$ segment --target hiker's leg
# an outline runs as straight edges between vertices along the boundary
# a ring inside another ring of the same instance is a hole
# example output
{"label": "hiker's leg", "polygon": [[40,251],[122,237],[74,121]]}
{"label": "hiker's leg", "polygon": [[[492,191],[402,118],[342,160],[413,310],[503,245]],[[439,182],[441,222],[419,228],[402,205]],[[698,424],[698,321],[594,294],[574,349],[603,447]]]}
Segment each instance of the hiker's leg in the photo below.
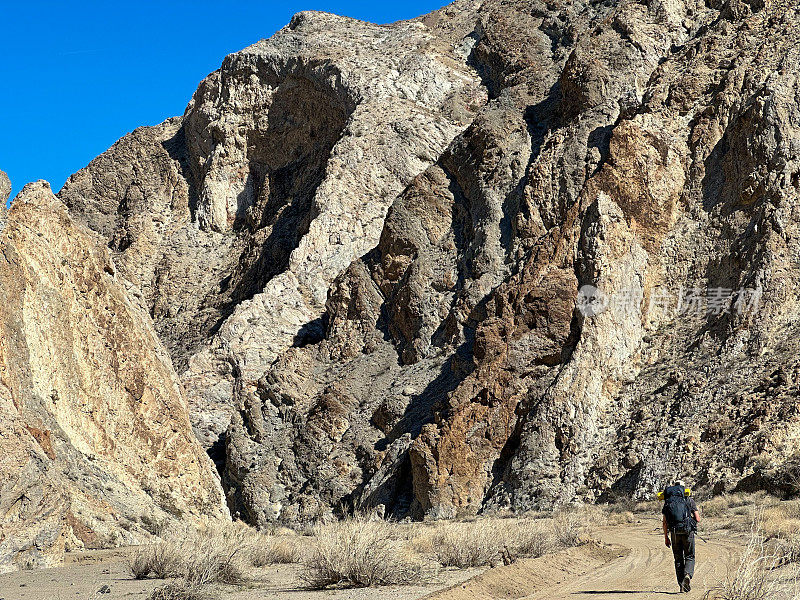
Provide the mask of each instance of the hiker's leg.
{"label": "hiker's leg", "polygon": [[681,537],[674,532],[671,532],[671,546],[673,553],[675,564],[675,570],[678,583],[681,584],[684,577],[684,551]]}
{"label": "hiker's leg", "polygon": [[692,578],[694,574],[695,562],[695,535],[692,531],[685,539],[684,555],[685,559],[685,574]]}

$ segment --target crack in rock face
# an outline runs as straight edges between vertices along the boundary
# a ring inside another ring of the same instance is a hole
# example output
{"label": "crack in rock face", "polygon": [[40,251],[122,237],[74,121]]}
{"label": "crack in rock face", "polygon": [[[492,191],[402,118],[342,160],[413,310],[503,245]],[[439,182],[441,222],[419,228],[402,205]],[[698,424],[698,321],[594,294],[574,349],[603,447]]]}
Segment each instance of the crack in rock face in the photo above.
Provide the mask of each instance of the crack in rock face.
{"label": "crack in rock face", "polygon": [[[399,518],[453,518],[500,510],[524,511],[571,503],[647,497],[676,474],[709,492],[761,489],[788,494],[787,473],[800,467],[798,388],[800,109],[798,8],[785,1],[543,2],[536,0],[461,0],[419,19],[381,26],[318,12],[302,12],[274,36],[231,55],[200,84],[183,116],[132,132],[74,176],[51,202],[54,222],[83,232],[79,244],[99,256],[86,293],[112,294],[131,316],[141,360],[158,366],[163,397],[176,410],[156,421],[180,438],[184,459],[170,454],[163,468],[190,460],[196,484],[149,496],[162,509],[165,495],[190,512],[216,484],[207,459],[186,435],[189,426],[215,462],[230,513],[256,525],[315,521],[368,509]],[[3,306],[0,320],[33,345],[0,366],[15,415],[7,420],[14,474],[24,472],[32,490],[47,471],[59,472],[64,448],[82,448],[67,401],[62,413],[50,407],[47,390],[29,389],[13,379],[47,336],[25,320],[49,292],[31,279],[25,300]],[[62,258],[7,244],[30,218],[17,198],[1,235],[9,281],[30,261],[42,273]],[[136,407],[149,389],[111,350],[109,359],[80,371],[88,378],[115,373],[119,396]],[[31,501],[7,509],[54,516],[50,547],[62,548],[89,523]],[[110,448],[93,474],[108,472],[139,490],[161,489],[163,473],[143,484],[136,468],[124,480]],[[99,315],[92,331],[105,331],[114,324]],[[72,303],[53,291],[56,307]],[[69,310],[58,327],[70,332]],[[122,515],[134,509],[111,502]]]}

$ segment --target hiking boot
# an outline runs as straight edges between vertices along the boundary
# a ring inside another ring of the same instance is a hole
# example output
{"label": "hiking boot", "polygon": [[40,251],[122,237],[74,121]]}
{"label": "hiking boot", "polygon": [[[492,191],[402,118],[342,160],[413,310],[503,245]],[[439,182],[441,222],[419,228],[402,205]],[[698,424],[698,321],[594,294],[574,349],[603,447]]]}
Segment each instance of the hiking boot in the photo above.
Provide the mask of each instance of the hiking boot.
{"label": "hiking boot", "polygon": [[683,580],[681,587],[682,592],[689,592],[691,589],[691,578],[687,575],[686,575]]}

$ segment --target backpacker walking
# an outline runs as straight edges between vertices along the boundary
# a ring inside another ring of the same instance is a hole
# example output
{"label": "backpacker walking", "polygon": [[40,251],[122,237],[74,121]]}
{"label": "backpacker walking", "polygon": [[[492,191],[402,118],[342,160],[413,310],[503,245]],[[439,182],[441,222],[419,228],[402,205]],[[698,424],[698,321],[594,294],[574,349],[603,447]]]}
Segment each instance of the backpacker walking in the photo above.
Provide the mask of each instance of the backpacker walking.
{"label": "backpacker walking", "polygon": [[666,487],[663,493],[664,505],[662,512],[663,518],[662,522],[666,546],[672,549],[675,561],[675,569],[678,582],[681,592],[689,592],[691,588],[691,580],[694,574],[695,562],[695,535],[700,518],[699,510],[694,500],[689,496],[691,492],[682,481],[676,481],[674,485]]}

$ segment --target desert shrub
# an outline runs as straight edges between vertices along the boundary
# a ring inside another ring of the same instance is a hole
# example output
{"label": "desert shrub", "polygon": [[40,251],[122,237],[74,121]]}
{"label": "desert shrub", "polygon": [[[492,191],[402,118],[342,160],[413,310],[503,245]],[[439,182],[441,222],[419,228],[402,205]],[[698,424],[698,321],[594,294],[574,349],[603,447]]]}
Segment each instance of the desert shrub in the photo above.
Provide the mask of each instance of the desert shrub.
{"label": "desert shrub", "polygon": [[728,496],[717,496],[703,502],[701,506],[702,516],[713,518],[722,516],[728,513],[730,502]]}
{"label": "desert shrub", "polygon": [[149,576],[159,579],[166,579],[180,574],[184,558],[178,546],[168,542],[163,542],[152,545],[139,547],[135,550],[128,563],[130,571],[135,579],[143,579]]}
{"label": "desert shrub", "polygon": [[761,511],[761,525],[764,535],[768,538],[781,538],[785,539],[793,537],[800,533],[800,518],[797,518],[795,511],[789,509],[795,507],[782,503],[780,504],[766,508]]}
{"label": "desert shrub", "polygon": [[644,501],[638,502],[632,512],[637,513],[646,513],[651,514],[656,513],[660,513],[661,509],[661,502],[657,500],[648,500]]}
{"label": "desert shrub", "polygon": [[607,514],[606,523],[610,525],[617,525],[633,523],[636,519],[634,512],[630,511],[612,511]]}
{"label": "desert shrub", "polygon": [[431,553],[441,565],[448,567],[469,568],[494,564],[504,556],[508,559],[541,556],[555,549],[557,545],[551,520],[524,518],[517,519],[481,518],[466,522],[441,522],[417,534],[414,539],[414,545],[418,551]]}
{"label": "desert shrub", "polygon": [[253,530],[243,525],[221,524],[216,527],[197,532],[186,532],[174,535],[176,539],[138,548],[129,561],[129,568],[135,578],[140,579],[147,577],[162,579],[181,577],[186,580],[187,585],[202,585],[210,583],[239,584],[245,580],[244,564],[247,550],[253,546]]}
{"label": "desert shrub", "polygon": [[256,530],[240,522],[230,524],[222,530],[212,534],[212,538],[217,539],[222,538],[223,542],[229,549],[237,549],[237,559],[251,566],[260,567],[272,564],[287,564],[299,562],[301,555],[300,548],[296,538],[297,534],[291,530],[274,526],[266,534]]}
{"label": "desert shrub", "polygon": [[497,559],[503,549],[503,540],[498,527],[499,521],[486,519],[472,522],[445,522],[438,525],[432,535],[432,548],[439,563],[446,567],[467,568],[483,566],[490,564]]}
{"label": "desert shrub", "polygon": [[134,579],[140,580],[148,577],[152,571],[148,558],[144,549],[136,549],[128,561],[128,566]]}
{"label": "desert shrub", "polygon": [[753,515],[756,510],[773,504],[778,500],[762,492],[748,494],[742,493],[737,493],[720,495],[698,502],[702,516],[711,518],[722,517],[728,517],[731,515]]}
{"label": "desert shrub", "polygon": [[785,538],[781,538],[775,541],[775,547],[776,553],[782,560],[782,564],[796,563],[800,563],[800,534]]}
{"label": "desert shrub", "polygon": [[774,505],[760,511],[761,519],[761,526],[765,537],[773,542],[776,553],[785,564],[795,564],[800,563],[800,503],[793,501],[786,501]]}
{"label": "desert shrub", "polygon": [[505,534],[505,542],[504,546],[508,548],[512,556],[539,557],[553,551],[557,545],[554,531],[549,522],[540,520],[536,521],[523,519],[509,524]]}
{"label": "desert shrub", "polygon": [[336,523],[317,527],[310,554],[304,558],[304,571],[300,574],[311,589],[321,589],[335,585],[351,587],[365,587],[396,584],[406,584],[421,581],[423,574],[423,565],[418,557],[413,556],[405,541],[400,538],[396,529],[386,522],[371,522],[355,519],[349,519]]}
{"label": "desert shrub", "polygon": [[247,551],[251,564],[256,567],[261,567],[274,564],[290,564],[299,562],[301,557],[300,549],[296,543],[292,540],[284,537],[270,536],[263,536],[262,539],[255,541]]}
{"label": "desert shrub", "polygon": [[198,585],[192,584],[185,581],[174,581],[166,584],[152,590],[146,600],[215,600],[219,596]]}
{"label": "desert shrub", "polygon": [[597,516],[586,510],[580,510],[576,509],[558,513],[554,518],[553,523],[556,544],[562,548],[568,548],[577,546],[584,542],[589,536],[593,524],[597,522]]}
{"label": "desert shrub", "polygon": [[762,528],[761,514],[754,518],[748,542],[738,561],[729,569],[725,578],[709,590],[707,597],[714,600],[763,600],[796,599],[795,593],[786,591],[785,584],[778,575],[777,570],[786,559],[775,551],[775,547],[769,545]]}
{"label": "desert shrub", "polygon": [[784,501],[779,504],[783,509],[786,515],[791,518],[800,518],[800,501],[796,500],[790,501]]}
{"label": "desert shrub", "polygon": [[249,532],[243,528],[222,528],[217,530],[210,530],[198,535],[194,540],[184,559],[182,574],[190,584],[202,585],[212,583],[239,584],[246,580],[243,563],[249,540]]}

